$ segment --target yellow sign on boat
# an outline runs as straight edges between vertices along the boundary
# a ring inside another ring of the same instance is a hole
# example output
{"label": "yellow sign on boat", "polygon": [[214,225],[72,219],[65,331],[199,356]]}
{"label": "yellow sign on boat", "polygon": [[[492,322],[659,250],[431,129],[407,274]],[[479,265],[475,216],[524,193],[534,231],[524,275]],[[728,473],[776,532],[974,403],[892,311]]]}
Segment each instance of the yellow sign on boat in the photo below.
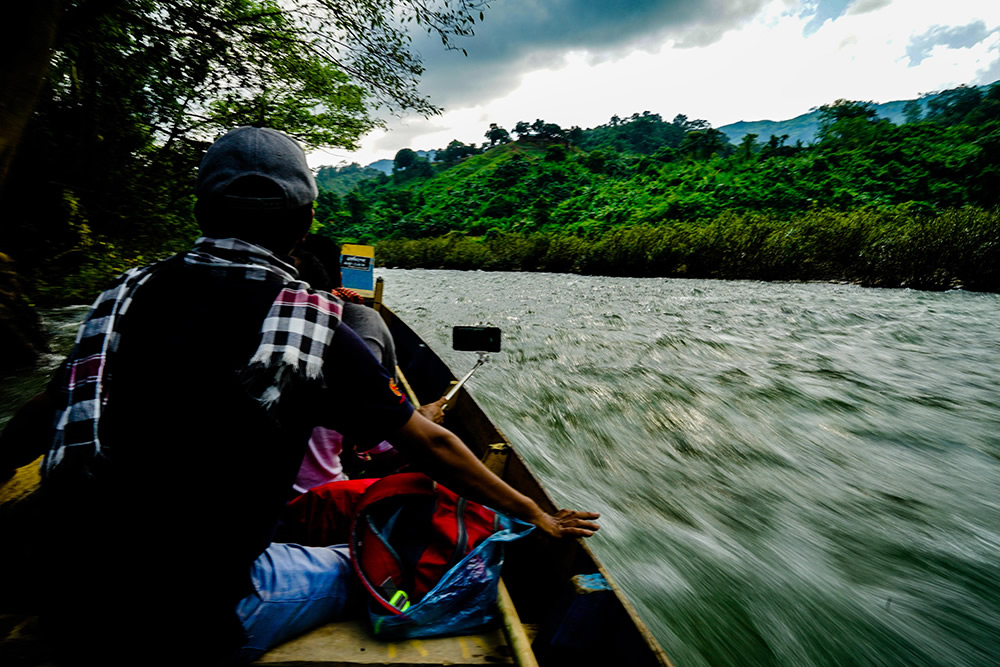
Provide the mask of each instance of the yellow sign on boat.
{"label": "yellow sign on boat", "polygon": [[370,298],[374,297],[374,247],[369,245],[343,244],[341,251],[340,263],[342,276],[342,285],[357,292],[363,297]]}

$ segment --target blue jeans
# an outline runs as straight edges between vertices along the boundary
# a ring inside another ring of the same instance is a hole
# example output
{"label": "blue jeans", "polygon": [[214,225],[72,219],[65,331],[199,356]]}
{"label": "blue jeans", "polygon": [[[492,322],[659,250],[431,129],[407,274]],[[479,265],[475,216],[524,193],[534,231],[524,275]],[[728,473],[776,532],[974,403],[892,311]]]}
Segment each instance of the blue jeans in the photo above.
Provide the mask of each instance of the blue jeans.
{"label": "blue jeans", "polygon": [[249,638],[241,653],[241,659],[252,660],[278,644],[329,621],[342,619],[358,599],[360,588],[350,562],[348,546],[344,545],[325,547],[307,547],[295,544],[272,543],[257,559],[252,568],[252,580],[256,592],[239,601],[236,611]]}

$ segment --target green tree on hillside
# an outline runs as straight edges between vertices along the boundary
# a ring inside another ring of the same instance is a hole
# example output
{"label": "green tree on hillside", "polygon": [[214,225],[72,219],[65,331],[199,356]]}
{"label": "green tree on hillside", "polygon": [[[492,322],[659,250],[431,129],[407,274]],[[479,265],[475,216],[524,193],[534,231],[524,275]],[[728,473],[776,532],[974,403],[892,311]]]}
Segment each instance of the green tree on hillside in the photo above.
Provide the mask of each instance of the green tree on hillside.
{"label": "green tree on hillside", "polygon": [[[678,148],[683,140],[686,133],[686,116],[681,116],[685,124],[665,123],[660,115],[645,111],[641,114],[635,113],[623,120],[616,115],[611,118],[607,124],[581,131],[569,139],[573,144],[585,149],[610,148],[620,152],[651,155],[661,148]],[[689,129],[705,129],[698,125]]]}
{"label": "green tree on hillside", "polygon": [[748,161],[752,159],[757,150],[757,141],[758,135],[754,133],[748,133],[742,138],[738,148],[738,153],[744,161]]}
{"label": "green tree on hillside", "polygon": [[489,129],[484,135],[490,142],[490,146],[507,143],[511,141],[509,132],[495,123],[491,123]]}
{"label": "green tree on hillside", "polygon": [[784,134],[779,136],[771,134],[766,144],[762,146],[759,154],[762,159],[777,157],[789,157],[794,155],[800,150],[799,146],[791,146],[785,145],[790,135]]}
{"label": "green tree on hillside", "polygon": [[460,141],[456,140],[452,140],[445,149],[435,151],[435,161],[438,161],[450,164],[469,156],[481,153],[483,149],[471,144],[467,145]]}
{"label": "green tree on hillside", "polygon": [[334,219],[339,213],[342,207],[341,198],[332,192],[321,189],[316,201],[315,212],[315,220],[321,223],[327,223]]}
{"label": "green tree on hillside", "polygon": [[903,108],[903,112],[906,123],[915,123],[921,121],[923,114],[923,108],[919,100],[908,100]]}
{"label": "green tree on hillside", "polygon": [[404,170],[412,166],[416,161],[418,157],[416,152],[409,148],[403,148],[398,151],[395,156],[393,162],[393,166],[394,170]]}
{"label": "green tree on hillside", "polygon": [[384,175],[381,171],[369,168],[362,168],[357,162],[337,167],[325,166],[319,168],[316,174],[317,184],[320,190],[328,190],[342,197],[355,187],[360,181]]}
{"label": "green tree on hillside", "polygon": [[363,225],[366,221],[366,216],[370,206],[369,202],[357,191],[352,191],[344,200],[344,206],[348,213],[350,222],[355,225]]}
{"label": "green tree on hillside", "polygon": [[831,141],[850,141],[856,146],[865,141],[868,137],[871,124],[877,120],[877,112],[872,101],[853,101],[840,99],[831,104],[822,105],[819,109],[819,122],[818,137],[820,142]]}
{"label": "green tree on hillside", "polygon": [[404,183],[411,180],[419,178],[427,178],[433,175],[433,170],[428,159],[419,155],[411,149],[407,148],[402,148],[396,154],[393,163],[393,167],[392,171],[393,181],[397,183]]}
{"label": "green tree on hillside", "polygon": [[673,119],[671,124],[686,132],[709,129],[710,125],[707,121],[700,119],[691,120],[685,114],[677,114]]}
{"label": "green tree on hillside", "polygon": [[954,125],[964,122],[983,100],[983,95],[978,88],[964,85],[956,88],[944,91],[928,101],[927,106],[927,120],[946,125]]}
{"label": "green tree on hillside", "polygon": [[725,134],[715,128],[709,128],[702,130],[691,130],[686,133],[680,147],[680,151],[699,159],[706,159],[714,155],[726,155],[732,149]]}

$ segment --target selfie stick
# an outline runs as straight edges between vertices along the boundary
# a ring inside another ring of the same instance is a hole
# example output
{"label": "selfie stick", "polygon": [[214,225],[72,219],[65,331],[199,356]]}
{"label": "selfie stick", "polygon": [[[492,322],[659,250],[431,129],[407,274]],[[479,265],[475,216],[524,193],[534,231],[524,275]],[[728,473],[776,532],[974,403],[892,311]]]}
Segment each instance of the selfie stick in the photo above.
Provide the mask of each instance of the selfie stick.
{"label": "selfie stick", "polygon": [[481,367],[488,359],[488,352],[479,352],[479,359],[471,370],[446,393],[444,397],[446,404],[451,401],[460,389],[479,367]]}

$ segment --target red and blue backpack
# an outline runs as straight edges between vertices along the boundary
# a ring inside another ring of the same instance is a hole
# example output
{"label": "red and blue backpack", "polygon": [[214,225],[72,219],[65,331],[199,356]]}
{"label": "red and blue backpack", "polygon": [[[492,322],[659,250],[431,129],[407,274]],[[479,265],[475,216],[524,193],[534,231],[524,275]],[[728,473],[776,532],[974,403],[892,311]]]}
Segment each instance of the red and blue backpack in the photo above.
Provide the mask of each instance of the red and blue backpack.
{"label": "red and blue backpack", "polygon": [[396,638],[428,636],[466,632],[489,624],[494,619],[497,589],[503,558],[503,543],[522,537],[532,530],[530,525],[504,516],[458,495],[421,473],[399,473],[380,479],[365,490],[358,505],[351,531],[350,547],[354,567],[370,599],[369,611],[376,636]]}

